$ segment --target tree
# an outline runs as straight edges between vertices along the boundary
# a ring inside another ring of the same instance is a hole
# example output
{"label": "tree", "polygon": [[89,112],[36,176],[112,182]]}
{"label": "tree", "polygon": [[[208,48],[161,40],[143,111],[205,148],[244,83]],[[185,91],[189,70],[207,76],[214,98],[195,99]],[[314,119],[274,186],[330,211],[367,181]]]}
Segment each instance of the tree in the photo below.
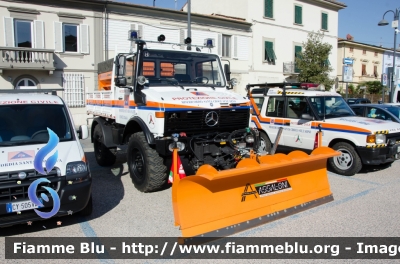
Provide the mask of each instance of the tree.
{"label": "tree", "polygon": [[380,81],[368,81],[370,82],[366,82],[365,85],[367,88],[368,93],[373,94],[381,94],[382,92],[383,86]]}
{"label": "tree", "polygon": [[332,46],[331,44],[322,42],[323,34],[319,32],[312,32],[308,34],[307,42],[303,42],[302,51],[297,52],[295,60],[296,67],[299,71],[298,78],[300,82],[308,82],[313,83],[324,84],[327,90],[331,89],[331,88],[334,83],[334,79],[329,78],[329,74],[333,69],[330,64],[328,59],[330,52],[331,54]]}

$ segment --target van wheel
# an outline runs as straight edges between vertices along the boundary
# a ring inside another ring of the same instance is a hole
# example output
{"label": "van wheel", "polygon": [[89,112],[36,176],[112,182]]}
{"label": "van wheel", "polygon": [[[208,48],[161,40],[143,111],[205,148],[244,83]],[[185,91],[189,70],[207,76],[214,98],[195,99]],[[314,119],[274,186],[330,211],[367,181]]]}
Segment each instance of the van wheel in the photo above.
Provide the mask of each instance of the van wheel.
{"label": "van wheel", "polygon": [[114,164],[116,160],[117,148],[107,148],[104,143],[104,136],[100,125],[97,125],[94,130],[93,136],[94,152],[97,163],[101,166],[110,166]]}
{"label": "van wheel", "polygon": [[128,166],[130,174],[132,181],[137,189],[142,192],[147,192],[154,191],[159,189],[165,184],[167,177],[166,171],[167,169],[165,165],[163,160],[156,151],[149,146],[146,140],[145,136],[143,132],[138,132],[131,135],[128,145],[127,154],[127,158]]}
{"label": "van wheel", "polygon": [[79,212],[79,215],[83,216],[87,216],[91,215],[93,209],[92,196],[92,194],[89,199],[88,203],[84,209]]}
{"label": "van wheel", "polygon": [[260,145],[258,149],[258,152],[267,152],[269,154],[271,151],[272,145],[270,140],[266,134],[262,132],[260,132]]}
{"label": "van wheel", "polygon": [[348,176],[352,176],[359,172],[362,167],[362,163],[360,158],[353,146],[348,143],[344,142],[337,142],[332,148],[337,151],[341,152],[341,155],[336,157],[331,158],[328,160],[328,164],[331,170],[336,173],[341,175]]}

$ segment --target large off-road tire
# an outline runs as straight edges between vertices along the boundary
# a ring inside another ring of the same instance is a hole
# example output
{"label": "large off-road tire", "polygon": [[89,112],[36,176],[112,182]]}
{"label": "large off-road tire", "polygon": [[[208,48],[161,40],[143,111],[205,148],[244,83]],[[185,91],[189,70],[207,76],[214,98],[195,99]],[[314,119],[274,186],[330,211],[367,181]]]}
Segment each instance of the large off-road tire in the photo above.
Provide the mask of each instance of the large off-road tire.
{"label": "large off-road tire", "polygon": [[257,152],[265,152],[270,153],[272,148],[272,144],[269,138],[264,132],[260,132],[260,145]]}
{"label": "large off-road tire", "polygon": [[359,172],[362,168],[362,162],[358,154],[352,145],[348,143],[344,142],[338,142],[332,146],[332,149],[341,152],[341,155],[328,159],[328,165],[330,170],[338,174],[346,176],[352,176]]}
{"label": "large off-road tire", "polygon": [[117,148],[107,148],[104,143],[104,136],[100,125],[97,125],[94,130],[93,137],[94,152],[97,163],[101,166],[110,166],[114,164],[116,160]]}
{"label": "large off-road tire", "polygon": [[164,164],[163,160],[155,150],[150,147],[146,140],[145,136],[143,132],[138,132],[131,135],[128,145],[127,154],[127,161],[130,174],[132,181],[137,189],[142,192],[148,192],[155,191],[159,189],[165,184],[167,177],[166,173],[167,169]]}
{"label": "large off-road tire", "polygon": [[93,210],[93,206],[92,197],[91,195],[87,205],[86,206],[83,210],[79,211],[79,215],[83,216],[87,216],[91,215],[91,214]]}

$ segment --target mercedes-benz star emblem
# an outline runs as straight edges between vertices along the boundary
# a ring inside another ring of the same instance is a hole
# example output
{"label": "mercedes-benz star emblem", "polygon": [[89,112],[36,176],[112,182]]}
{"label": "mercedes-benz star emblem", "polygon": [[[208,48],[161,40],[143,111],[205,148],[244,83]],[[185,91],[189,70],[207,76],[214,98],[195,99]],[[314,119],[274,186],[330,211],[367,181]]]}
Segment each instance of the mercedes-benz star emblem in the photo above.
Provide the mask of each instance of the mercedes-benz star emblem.
{"label": "mercedes-benz star emblem", "polygon": [[218,124],[218,114],[214,111],[212,111],[207,113],[205,118],[205,122],[207,126],[212,127]]}
{"label": "mercedes-benz star emblem", "polygon": [[22,180],[26,178],[27,176],[28,175],[24,172],[19,172],[18,174],[18,178]]}

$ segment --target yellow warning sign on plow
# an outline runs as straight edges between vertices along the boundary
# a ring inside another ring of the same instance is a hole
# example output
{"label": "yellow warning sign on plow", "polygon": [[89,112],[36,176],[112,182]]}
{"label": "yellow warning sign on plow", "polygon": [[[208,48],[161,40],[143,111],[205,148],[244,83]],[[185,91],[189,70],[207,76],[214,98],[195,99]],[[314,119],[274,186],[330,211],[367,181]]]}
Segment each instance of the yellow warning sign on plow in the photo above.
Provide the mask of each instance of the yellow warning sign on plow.
{"label": "yellow warning sign on plow", "polygon": [[272,221],[277,219],[333,200],[326,169],[327,159],[341,154],[327,147],[318,147],[309,155],[301,151],[293,151],[287,155],[283,154],[268,155],[244,159],[239,162],[236,168],[227,170],[219,171],[209,165],[202,165],[195,175],[180,179],[178,175],[174,175],[172,190],[172,198],[175,220],[175,224],[180,226],[184,238],[200,236],[217,237],[224,236]]}

